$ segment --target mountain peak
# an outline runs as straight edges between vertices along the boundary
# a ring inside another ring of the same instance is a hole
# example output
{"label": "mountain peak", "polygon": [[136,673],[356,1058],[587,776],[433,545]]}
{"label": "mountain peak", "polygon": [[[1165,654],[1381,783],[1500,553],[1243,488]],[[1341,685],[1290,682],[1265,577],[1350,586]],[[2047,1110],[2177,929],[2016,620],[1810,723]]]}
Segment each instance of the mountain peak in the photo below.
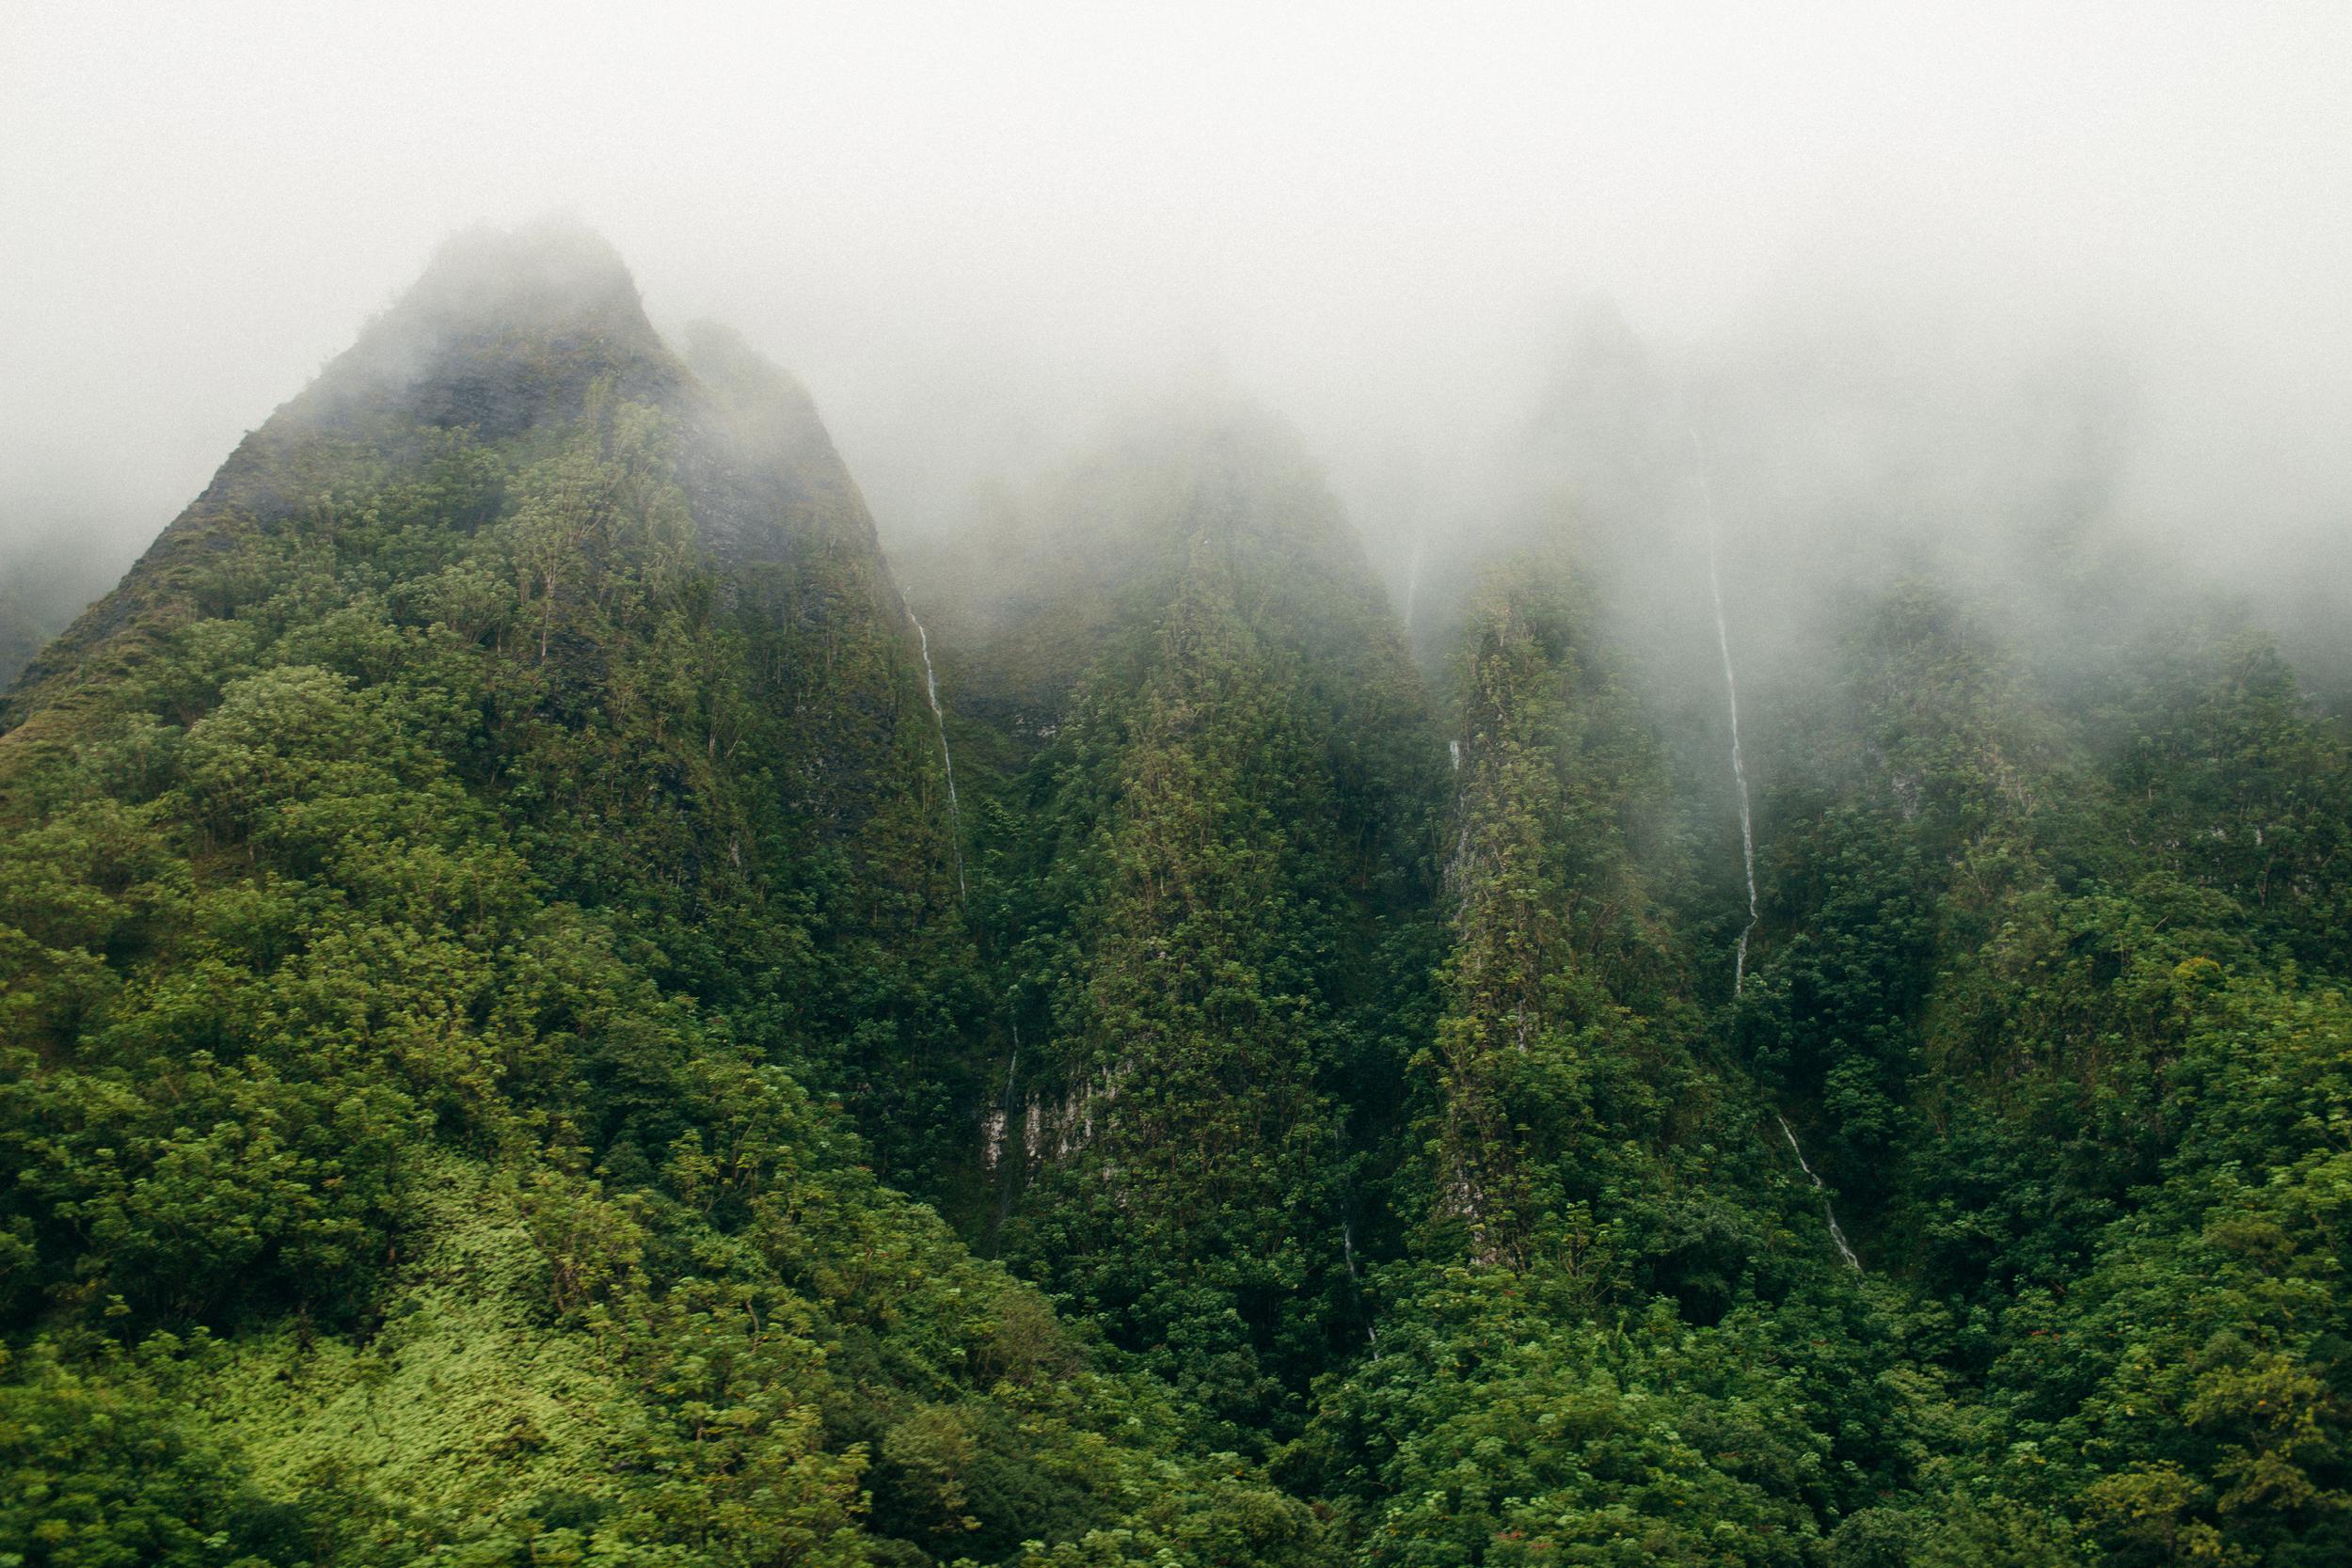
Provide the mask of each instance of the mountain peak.
{"label": "mountain peak", "polygon": [[290,409],[325,424],[344,424],[388,410],[432,424],[471,426],[487,438],[509,436],[549,417],[576,414],[592,384],[608,380],[625,396],[663,403],[683,379],[680,369],[646,318],[636,284],[618,253],[600,235],[569,218],[548,218],[509,230],[480,225],[444,242],[420,278],[395,304],[369,324],[355,345]]}
{"label": "mountain peak", "polygon": [[[446,240],[417,281],[365,326],[353,345],[238,446],[194,502],[167,527],[122,581],[30,662],[0,714],[0,732],[10,731],[45,700],[34,693],[59,673],[97,671],[96,651],[135,624],[152,633],[221,612],[217,595],[201,602],[189,590],[246,530],[299,531],[338,488],[374,483],[350,461],[360,453],[389,473],[412,474],[440,448],[435,432],[456,432],[483,450],[573,429],[592,409],[635,404],[657,409],[669,428],[663,443],[707,557],[724,563],[776,562],[811,550],[828,552],[843,582],[895,631],[901,612],[882,565],[872,522],[805,389],[734,337],[702,328],[691,337],[692,368],[654,331],[629,271],[608,241],[575,221],[554,218],[511,229],[476,227]],[[143,657],[152,642],[134,638],[115,652]]]}
{"label": "mountain peak", "polygon": [[649,332],[636,284],[617,250],[598,233],[569,217],[553,216],[509,229],[479,224],[448,238],[390,314],[458,326],[560,329],[593,324]]}

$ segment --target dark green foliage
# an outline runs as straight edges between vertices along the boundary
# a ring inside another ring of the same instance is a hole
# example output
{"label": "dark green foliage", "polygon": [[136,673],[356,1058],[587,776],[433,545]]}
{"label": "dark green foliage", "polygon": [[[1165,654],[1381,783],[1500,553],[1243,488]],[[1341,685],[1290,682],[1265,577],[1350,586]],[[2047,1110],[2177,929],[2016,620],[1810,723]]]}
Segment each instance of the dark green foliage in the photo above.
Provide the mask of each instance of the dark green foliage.
{"label": "dark green foliage", "polygon": [[1663,777],[1625,696],[1578,651],[1566,598],[1530,562],[1492,579],[1467,627],[1454,829],[1446,875],[1456,942],[1439,983],[1448,1006],[1438,1022],[1434,1053],[1416,1063],[1436,1077],[1423,1121],[1438,1167],[1429,1175],[1432,1218],[1477,1259],[1525,1265],[1571,1212],[1587,1211],[1625,1149],[1657,1142],[1666,1131],[1668,1095],[1687,1085],[1689,1060],[1672,1036],[1691,1027],[1677,945],[1667,933],[1634,850]]}
{"label": "dark green foliage", "polygon": [[859,1119],[923,1155],[924,1057],[949,1063],[967,993],[928,710],[869,526],[797,391],[721,341],[709,388],[644,332],[630,292],[556,240],[501,258],[487,317],[468,284],[437,276],[246,449],[142,566],[20,687],[0,752],[0,995],[7,1029],[0,1172],[15,1513],[0,1553],[54,1562],[290,1560],[876,1562],[1011,1559],[1044,1542],[1107,1562],[1219,1530],[1311,1556],[1313,1521],[1241,1474],[1179,1455],[1156,1392],[1104,1374],[1043,1305],[873,1177]]}
{"label": "dark green foliage", "polygon": [[[1041,575],[1018,588],[1037,616],[984,651],[980,679],[1009,694],[975,747],[967,798],[980,801],[972,919],[1006,1005],[991,1163],[1005,1256],[1168,1382],[1192,1413],[1200,1441],[1247,1451],[1295,1428],[1308,1385],[1363,1343],[1359,1256],[1384,1244],[1374,1193],[1386,1179],[1409,1019],[1427,957],[1425,804],[1437,752],[1415,679],[1327,500],[1283,435],[1247,411],[1209,411],[1115,447],[1040,502],[1043,538],[1068,541],[1069,566],[1009,528],[1009,549],[1030,549]],[[949,611],[960,622],[1010,613],[984,602]]]}
{"label": "dark green foliage", "polygon": [[2352,1556],[2352,761],[2259,638],[2190,617],[2155,643],[1995,616],[1957,591],[1910,584],[1854,605],[1831,662],[1747,714],[1763,887],[1744,984],[1721,690],[1614,633],[1574,561],[1517,559],[1444,612],[1459,641],[1432,699],[1312,467],[1263,417],[1196,405],[1131,430],[1004,515],[923,597],[947,711],[936,719],[875,531],[803,392],[719,333],[674,356],[599,246],[547,235],[467,241],[324,378],[254,435],[124,582],[43,651],[8,700],[0,768],[0,1561],[29,1564],[1296,1565],[2334,1563]]}
{"label": "dark green foliage", "polygon": [[2347,911],[2345,862],[2352,849],[2352,765],[2340,734],[2300,710],[2295,676],[2265,642],[2241,631],[2215,630],[2197,640],[2137,648],[2133,677],[2093,721],[2092,738],[2109,769],[2118,800],[2131,815],[2133,838],[2186,880],[2228,894],[2263,931],[2304,964],[2342,974],[2352,968],[2352,911]]}
{"label": "dark green foliage", "polygon": [[160,1391],[148,1369],[122,1355],[107,1356],[98,1370],[79,1370],[64,1366],[44,1344],[0,1386],[0,1539],[18,1561],[42,1568],[185,1568],[215,1564],[246,1568],[310,1560],[312,1547],[302,1508],[272,1505],[255,1494],[240,1469],[186,1433],[178,1403]]}
{"label": "dark green foliage", "polygon": [[1757,1066],[1800,1095],[1864,1248],[1925,1307],[1918,1352],[1985,1420],[1978,1449],[1952,1457],[2111,1561],[2320,1561],[2342,1555],[2344,1344],[2352,1326],[2339,1275],[2344,1240],[2323,1216],[2346,1035],[2340,999],[2342,866],[2328,848],[2342,822],[2343,738],[2298,711],[2276,660],[2236,635],[2132,650],[2054,693],[1997,673],[2009,653],[1947,602],[1911,593],[1851,641],[1852,729],[1816,736],[1814,784],[1837,799],[1775,850],[1765,967],[1741,1007],[1740,1035]]}

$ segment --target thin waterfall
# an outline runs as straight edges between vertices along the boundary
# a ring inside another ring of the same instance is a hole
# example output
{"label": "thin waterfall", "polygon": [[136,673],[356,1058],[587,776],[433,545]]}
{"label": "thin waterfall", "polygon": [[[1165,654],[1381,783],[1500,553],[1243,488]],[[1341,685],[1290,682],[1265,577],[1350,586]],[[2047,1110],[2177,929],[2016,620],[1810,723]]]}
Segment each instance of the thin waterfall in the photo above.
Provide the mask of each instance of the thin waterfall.
{"label": "thin waterfall", "polygon": [[968,896],[968,888],[961,854],[960,807],[950,749],[946,731],[935,674],[929,650],[927,630],[910,610],[908,617],[917,635],[926,679],[928,699],[934,720],[942,752],[951,816],[951,850],[958,881],[960,897]]}
{"label": "thin waterfall", "polygon": [[1803,1172],[1811,1181],[1816,1192],[1820,1196],[1829,1234],[1843,1259],[1859,1275],[1862,1268],[1836,1218],[1824,1184],[1806,1161],[1795,1136],[1786,1118],[1775,1112],[1775,1118]]}
{"label": "thin waterfall", "polygon": [[[1724,674],[1730,726],[1731,755],[1740,823],[1748,918],[1738,939],[1735,955],[1735,998],[1743,990],[1745,960],[1750,940],[1760,919],[1755,860],[1752,806],[1740,735],[1737,684],[1720,578],[1713,490],[1702,445],[1694,429],[1689,433],[1694,453],[1706,523],[1708,585]],[[1820,1196],[1829,1234],[1842,1259],[1859,1275],[1863,1269],[1838,1222],[1825,1184],[1808,1164],[1787,1118],[1775,1110],[1774,1117],[1801,1168]]]}
{"label": "thin waterfall", "polygon": [[[1759,920],[1751,802],[1740,734],[1738,693],[1720,578],[1712,486],[1702,457],[1699,478],[1707,524],[1708,577],[1726,691],[1730,727],[1731,752],[1740,832],[1748,919],[1739,937],[1735,956],[1735,997],[1743,989],[1745,958],[1751,937]],[[1699,446],[1695,431],[1691,435],[1694,449]]]}
{"label": "thin waterfall", "polygon": [[984,1133],[983,1164],[986,1170],[993,1172],[1000,1164],[1012,1112],[1015,1106],[1018,1061],[1020,1051],[1017,1018],[1011,1018],[1010,1022],[1012,1047],[1004,1087],[996,1106],[989,1111],[983,1118]]}

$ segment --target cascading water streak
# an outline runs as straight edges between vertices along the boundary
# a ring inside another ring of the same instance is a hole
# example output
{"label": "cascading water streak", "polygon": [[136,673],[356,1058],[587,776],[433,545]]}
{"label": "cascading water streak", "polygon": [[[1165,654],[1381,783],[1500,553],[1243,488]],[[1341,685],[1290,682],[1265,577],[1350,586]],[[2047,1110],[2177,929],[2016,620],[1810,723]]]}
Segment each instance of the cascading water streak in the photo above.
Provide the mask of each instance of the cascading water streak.
{"label": "cascading water streak", "polygon": [[916,632],[926,678],[927,693],[941,748],[951,817],[951,850],[958,881],[960,897],[969,895],[961,850],[960,808],[950,747],[946,736],[935,673],[929,651],[928,633],[921,622],[909,611],[908,618]]}
{"label": "cascading water streak", "polygon": [[[1748,916],[1735,949],[1735,998],[1743,990],[1745,960],[1750,940],[1760,919],[1755,856],[1752,806],[1740,735],[1738,690],[1720,577],[1712,484],[1706,467],[1704,451],[1694,429],[1691,433],[1706,520],[1708,585],[1724,674],[1729,719],[1731,757],[1736,791]],[[1829,1234],[1839,1255],[1858,1275],[1864,1271],[1836,1215],[1827,1188],[1809,1164],[1788,1120],[1775,1110],[1774,1117],[1801,1168],[1820,1198]]]}
{"label": "cascading water streak", "polygon": [[1806,1161],[1793,1132],[1786,1118],[1775,1112],[1775,1118],[1798,1163],[1801,1170],[1810,1180],[1816,1192],[1820,1196],[1827,1227],[1831,1239],[1842,1258],[1858,1275],[1863,1270],[1836,1218],[1824,1184]]}
{"label": "cascading water streak", "polygon": [[1708,569],[1709,589],[1725,685],[1729,717],[1731,753],[1740,830],[1748,919],[1738,939],[1735,958],[1735,996],[1743,989],[1745,958],[1751,937],[1760,918],[1756,874],[1752,812],[1740,732],[1738,693],[1720,578],[1711,482],[1702,467],[1699,476],[1707,516]]}

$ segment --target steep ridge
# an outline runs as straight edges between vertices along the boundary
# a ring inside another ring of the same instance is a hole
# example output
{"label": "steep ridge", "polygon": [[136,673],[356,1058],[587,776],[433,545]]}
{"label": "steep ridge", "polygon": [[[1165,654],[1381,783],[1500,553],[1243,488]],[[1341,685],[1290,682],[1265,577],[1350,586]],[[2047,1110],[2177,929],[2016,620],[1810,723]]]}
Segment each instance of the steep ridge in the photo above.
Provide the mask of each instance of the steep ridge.
{"label": "steep ridge", "polygon": [[611,251],[576,231],[470,236],[240,451],[140,564],[27,673],[0,732],[0,1555],[36,1563],[1307,1564],[1653,1562],[1854,1568],[2342,1561],[2352,1550],[2352,1323],[2342,1275],[2352,1195],[2352,748],[2259,635],[2183,593],[2135,637],[2126,587],[2056,547],[2035,566],[2086,607],[2053,622],[1933,574],[1802,587],[1759,519],[1702,593],[1679,416],[1613,339],[1538,436],[1583,432],[1560,492],[1412,578],[1426,677],[1299,442],[1259,411],[1198,401],[1147,410],[914,574],[911,615],[807,393],[719,330],[664,345]]}
{"label": "steep ridge", "polygon": [[550,229],[462,240],[316,384],[246,440],[203,495],[16,688],[0,744],[0,1227],[7,1361],[0,1430],[14,1493],[0,1527],[153,1561],[1011,1561],[1085,1548],[1087,1561],[1149,1560],[1187,1540],[1248,1560],[1299,1561],[1315,1550],[1312,1517],[1233,1465],[1189,1459],[1159,1390],[1104,1369],[1041,1300],[880,1180],[858,1126],[920,1124],[892,1095],[955,1033],[968,981],[944,777],[914,643],[863,507],[802,390],[720,334],[678,357],[651,332],[620,263],[590,236]]}
{"label": "steep ridge", "polygon": [[1122,429],[971,546],[978,560],[933,567],[924,602],[962,724],[975,841],[973,919],[1003,1007],[978,1177],[993,1191],[972,1205],[1017,1268],[1072,1302],[1193,1402],[1205,1442],[1249,1450],[1295,1426],[1307,1383],[1365,1339],[1356,1252],[1384,1228],[1375,1205],[1426,953],[1427,821],[1442,755],[1390,611],[1341,516],[1286,430],[1248,408],[1193,404],[1162,408]]}
{"label": "steep ridge", "polygon": [[[1951,587],[1913,581],[1855,609],[1822,706],[1773,738],[1775,845],[1763,892],[1762,950],[1734,1022],[1737,1050],[1820,1130],[1806,1142],[1839,1184],[1841,1209],[1915,1316],[1970,1326],[1919,1351],[1920,1367],[1987,1420],[1981,1444],[1943,1462],[1979,1497],[2005,1498],[2018,1532],[2006,1550],[2022,1560],[2061,1539],[2112,1560],[2151,1560],[2174,1548],[2264,1561],[2321,1562],[2343,1548],[2340,1413],[2276,1390],[2340,1377],[2344,1303],[2303,1254],[2337,1247],[2312,1204],[2345,1177],[2310,1141],[2346,1091],[2347,1041],[2337,919],[2345,876],[2334,854],[2345,742],[2285,698],[2293,686],[2259,638],[2186,615],[2112,649],[2015,621]],[[1856,1522],[1856,1532],[1915,1528],[1937,1511],[1915,1504],[1906,1524]],[[2263,1228],[2264,1260],[2241,1259],[2242,1223]],[[2082,594],[2087,622],[2115,615],[2093,582]],[[2225,754],[2233,784],[2211,790]]]}
{"label": "steep ridge", "polygon": [[4,716],[10,726],[68,706],[72,686],[100,684],[172,626],[232,603],[238,588],[213,570],[245,535],[284,530],[335,479],[334,461],[362,454],[395,464],[417,463],[430,432],[463,428],[490,442],[510,439],[544,422],[578,419],[593,388],[607,384],[619,399],[660,404],[674,400],[686,377],[653,332],[619,260],[592,236],[549,228],[539,244],[518,246],[486,230],[449,243],[419,283],[303,392],[246,437],[202,493],[157,539],[120,584],[72,626],[23,676]]}
{"label": "steep ridge", "polygon": [[1493,566],[1458,613],[1464,642],[1449,673],[1460,732],[1444,889],[1450,944],[1437,976],[1437,1018],[1413,1068],[1408,1164],[1394,1189],[1413,1243],[1379,1277],[1378,1349],[1325,1387],[1302,1446],[1314,1483],[1365,1560],[1466,1560],[1524,1549],[1530,1560],[1804,1561],[1820,1554],[1837,1513],[1899,1480],[1876,1436],[1888,1414],[1875,1391],[1826,1417],[1824,1391],[1888,1360],[1888,1327],[1817,1238],[1810,1194],[1776,1154],[1753,1085],[1713,1053],[1696,946],[1672,902],[1688,881],[1692,842],[1665,752],[1577,576],[1556,558],[1524,554]]}
{"label": "steep ridge", "polygon": [[[1752,800],[1740,725],[1739,690],[1722,585],[1712,482],[1705,470],[1705,453],[1693,431],[1692,448],[1701,467],[1699,476],[1708,531],[1707,576],[1717,644],[1722,659],[1729,737],[1731,770],[1735,786],[1747,917],[1735,943],[1733,994],[1736,1003],[1744,990],[1749,947],[1760,916],[1757,890]],[[1827,1232],[1842,1259],[1859,1274],[1862,1266],[1837,1219],[1830,1192],[1807,1161],[1786,1117],[1775,1111],[1772,1117],[1800,1168],[1820,1196]]]}

